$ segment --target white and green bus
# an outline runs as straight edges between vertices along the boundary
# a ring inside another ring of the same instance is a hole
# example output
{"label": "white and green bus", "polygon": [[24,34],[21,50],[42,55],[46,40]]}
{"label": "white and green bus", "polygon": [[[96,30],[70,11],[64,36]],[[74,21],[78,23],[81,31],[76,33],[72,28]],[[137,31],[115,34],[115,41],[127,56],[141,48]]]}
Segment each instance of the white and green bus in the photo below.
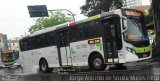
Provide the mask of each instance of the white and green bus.
{"label": "white and green bus", "polygon": [[20,54],[22,57],[21,61],[22,63],[22,67],[26,67],[31,66],[33,70],[34,69],[40,69],[40,71],[45,72],[51,71],[54,69],[52,68],[61,67],[74,67],[89,66],[90,69],[98,71],[103,70],[105,69],[107,65],[112,64],[123,64],[129,62],[139,61],[144,60],[151,58],[152,54],[151,51],[151,47],[149,43],[149,38],[148,38],[146,26],[144,21],[144,17],[143,13],[137,10],[129,9],[118,9],[113,11],[103,13],[99,15],[93,16],[83,20],[75,22],[67,23],[59,25],[38,31],[28,36],[21,39],[20,42],[20,47],[21,51]]}

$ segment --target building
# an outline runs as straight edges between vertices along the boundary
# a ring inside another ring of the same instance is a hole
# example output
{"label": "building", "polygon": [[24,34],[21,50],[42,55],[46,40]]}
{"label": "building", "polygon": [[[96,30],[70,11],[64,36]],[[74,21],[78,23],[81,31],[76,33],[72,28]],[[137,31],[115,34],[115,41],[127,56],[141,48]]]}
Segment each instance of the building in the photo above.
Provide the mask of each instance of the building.
{"label": "building", "polygon": [[7,37],[7,35],[0,33],[0,51],[8,50]]}
{"label": "building", "polygon": [[136,9],[141,11],[144,12],[144,15],[148,15],[149,13],[149,9],[152,7],[149,5],[143,5],[145,6],[141,6],[131,7],[132,9]]}
{"label": "building", "polygon": [[126,8],[134,7],[138,6],[142,6],[142,0],[123,0],[124,2],[123,3],[123,7]]}
{"label": "building", "polygon": [[10,39],[8,41],[8,46],[9,50],[15,50],[19,51],[19,38],[17,37],[18,38]]}

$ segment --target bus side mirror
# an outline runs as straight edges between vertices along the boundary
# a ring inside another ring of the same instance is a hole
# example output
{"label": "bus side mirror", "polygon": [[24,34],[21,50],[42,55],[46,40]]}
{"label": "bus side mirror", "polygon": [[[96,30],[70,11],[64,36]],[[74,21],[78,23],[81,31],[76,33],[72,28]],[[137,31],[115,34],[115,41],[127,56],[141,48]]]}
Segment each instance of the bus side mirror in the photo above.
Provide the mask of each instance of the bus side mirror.
{"label": "bus side mirror", "polygon": [[127,18],[122,18],[123,29],[122,32],[123,33],[128,29],[127,22]]}

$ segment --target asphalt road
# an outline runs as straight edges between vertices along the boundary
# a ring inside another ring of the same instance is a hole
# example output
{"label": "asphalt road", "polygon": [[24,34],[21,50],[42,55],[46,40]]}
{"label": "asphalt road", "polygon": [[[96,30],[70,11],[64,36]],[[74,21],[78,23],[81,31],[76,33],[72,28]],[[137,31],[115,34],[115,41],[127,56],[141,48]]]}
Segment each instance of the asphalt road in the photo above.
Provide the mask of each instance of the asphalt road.
{"label": "asphalt road", "polygon": [[57,73],[56,71],[51,73],[43,74],[45,73],[31,73],[24,70],[20,68],[16,68],[4,69],[5,68],[0,69],[0,75],[1,73],[0,80],[1,81],[160,81],[160,60],[155,60],[157,61],[146,61],[140,62],[128,63],[126,64],[122,67],[116,67],[113,65],[112,65],[104,71],[82,71],[84,70],[73,72],[59,72]]}

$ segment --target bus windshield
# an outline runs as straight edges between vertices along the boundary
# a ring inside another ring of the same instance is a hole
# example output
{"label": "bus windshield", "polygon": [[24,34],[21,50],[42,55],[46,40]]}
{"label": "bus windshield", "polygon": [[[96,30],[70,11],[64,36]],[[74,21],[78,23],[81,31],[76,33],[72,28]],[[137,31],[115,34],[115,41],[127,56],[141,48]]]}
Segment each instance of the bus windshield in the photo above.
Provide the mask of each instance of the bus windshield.
{"label": "bus windshield", "polygon": [[2,54],[2,61],[5,61],[3,62],[8,61],[14,60],[14,54],[12,53],[6,53]]}
{"label": "bus windshield", "polygon": [[128,17],[127,20],[127,24],[128,28],[124,33],[126,42],[127,41],[141,41],[145,40],[146,35],[145,32],[144,27],[142,26],[144,26],[141,18],[139,17]]}

